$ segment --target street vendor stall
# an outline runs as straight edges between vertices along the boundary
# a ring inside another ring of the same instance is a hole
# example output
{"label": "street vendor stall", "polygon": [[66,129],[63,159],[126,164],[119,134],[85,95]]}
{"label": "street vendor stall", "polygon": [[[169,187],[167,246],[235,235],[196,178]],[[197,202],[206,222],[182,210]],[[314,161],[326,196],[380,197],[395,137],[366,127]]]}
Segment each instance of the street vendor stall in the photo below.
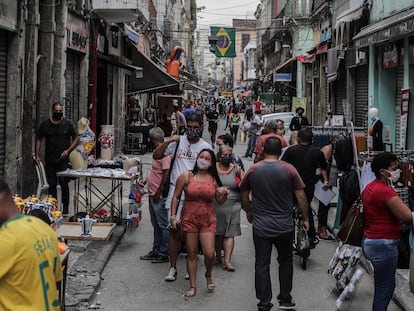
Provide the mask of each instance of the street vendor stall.
{"label": "street vendor stall", "polygon": [[[83,208],[87,214],[94,214],[98,211],[104,208],[109,209],[110,215],[110,222],[113,223],[116,216],[120,222],[123,214],[122,205],[122,181],[131,181],[136,177],[126,173],[123,169],[97,168],[90,168],[75,170],[69,169],[57,173],[57,176],[65,177],[74,179],[74,193],[73,197],[74,215],[74,220],[75,222],[80,208]],[[107,181],[110,186],[108,191],[105,190],[96,183],[99,180]],[[82,179],[84,182],[84,190],[82,193],[80,185]]]}

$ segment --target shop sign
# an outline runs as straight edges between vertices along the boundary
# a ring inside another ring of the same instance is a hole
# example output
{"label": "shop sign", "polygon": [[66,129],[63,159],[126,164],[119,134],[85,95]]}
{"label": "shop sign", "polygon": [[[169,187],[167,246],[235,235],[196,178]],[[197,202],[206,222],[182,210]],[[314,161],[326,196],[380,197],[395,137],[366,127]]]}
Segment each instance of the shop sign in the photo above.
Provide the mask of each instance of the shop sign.
{"label": "shop sign", "polygon": [[14,1],[0,0],[0,28],[4,28],[4,29],[12,31],[16,31],[17,29],[17,15],[18,1]]}
{"label": "shop sign", "polygon": [[232,92],[228,92],[222,91],[224,92],[220,92],[220,96],[229,97],[233,97],[233,93]]}
{"label": "shop sign", "polygon": [[331,124],[334,127],[340,127],[344,125],[344,116],[342,115],[332,115]]}
{"label": "shop sign", "polygon": [[381,30],[377,31],[359,39],[355,40],[355,47],[358,48],[382,42],[401,36],[414,32],[414,17],[409,18],[409,19]]}
{"label": "shop sign", "polygon": [[400,141],[401,149],[405,150],[406,148],[407,131],[408,121],[408,110],[410,95],[410,90],[408,89],[402,89],[401,92],[401,120],[400,137]]}
{"label": "shop sign", "polygon": [[88,40],[88,30],[80,25],[75,23],[68,20],[67,23],[66,29],[67,33],[66,40],[67,49],[68,48],[75,50],[79,52],[85,53],[87,52]]}
{"label": "shop sign", "polygon": [[399,54],[397,46],[394,44],[392,45],[390,45],[384,48],[383,53],[383,67],[387,69],[388,68],[393,68],[399,65]]}
{"label": "shop sign", "polygon": [[290,73],[274,73],[274,76],[273,81],[280,82],[291,82],[292,80],[292,74]]}

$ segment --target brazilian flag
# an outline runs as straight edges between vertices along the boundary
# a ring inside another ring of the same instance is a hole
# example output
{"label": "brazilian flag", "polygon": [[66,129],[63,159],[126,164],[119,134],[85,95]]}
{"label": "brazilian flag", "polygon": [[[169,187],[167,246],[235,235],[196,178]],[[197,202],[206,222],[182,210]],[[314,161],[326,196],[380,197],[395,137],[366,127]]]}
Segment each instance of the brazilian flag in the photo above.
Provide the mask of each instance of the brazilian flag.
{"label": "brazilian flag", "polygon": [[236,28],[228,28],[213,26],[211,26],[211,36],[217,37],[217,42],[215,46],[214,45],[216,57],[227,57],[232,58],[236,57],[235,44],[236,32]]}

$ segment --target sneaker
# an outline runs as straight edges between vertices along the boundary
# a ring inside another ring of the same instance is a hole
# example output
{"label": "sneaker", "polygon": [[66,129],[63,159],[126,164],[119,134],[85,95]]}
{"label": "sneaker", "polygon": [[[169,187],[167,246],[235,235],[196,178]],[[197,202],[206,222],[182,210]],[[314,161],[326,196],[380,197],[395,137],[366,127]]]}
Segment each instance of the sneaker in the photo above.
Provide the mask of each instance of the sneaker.
{"label": "sneaker", "polygon": [[186,280],[189,280],[189,274],[187,271],[184,277]]}
{"label": "sneaker", "polygon": [[141,260],[154,260],[159,257],[159,256],[152,251],[151,251],[145,255],[141,256],[140,257]]}
{"label": "sneaker", "polygon": [[165,276],[165,281],[170,282],[171,282],[175,281],[177,276],[177,272],[176,268],[172,267],[171,267],[166,277]]}
{"label": "sneaker", "polygon": [[294,300],[289,301],[291,302],[279,302],[279,309],[284,310],[295,310],[296,308],[296,304]]}
{"label": "sneaker", "polygon": [[160,256],[162,255],[158,256],[152,260],[152,263],[162,263],[169,262],[169,257],[167,256]]}

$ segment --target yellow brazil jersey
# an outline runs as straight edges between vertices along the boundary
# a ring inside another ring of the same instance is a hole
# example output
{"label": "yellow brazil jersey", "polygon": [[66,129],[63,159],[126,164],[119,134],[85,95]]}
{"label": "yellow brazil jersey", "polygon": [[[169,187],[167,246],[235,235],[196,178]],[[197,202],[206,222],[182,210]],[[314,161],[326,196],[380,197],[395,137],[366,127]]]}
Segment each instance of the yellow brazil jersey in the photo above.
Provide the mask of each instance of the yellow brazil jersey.
{"label": "yellow brazil jersey", "polygon": [[41,220],[35,217],[23,215],[19,215],[0,225],[0,311],[18,310],[19,311],[39,311],[60,310],[60,305],[57,290],[56,282],[62,281],[62,273],[60,256],[55,232],[46,224]]}

